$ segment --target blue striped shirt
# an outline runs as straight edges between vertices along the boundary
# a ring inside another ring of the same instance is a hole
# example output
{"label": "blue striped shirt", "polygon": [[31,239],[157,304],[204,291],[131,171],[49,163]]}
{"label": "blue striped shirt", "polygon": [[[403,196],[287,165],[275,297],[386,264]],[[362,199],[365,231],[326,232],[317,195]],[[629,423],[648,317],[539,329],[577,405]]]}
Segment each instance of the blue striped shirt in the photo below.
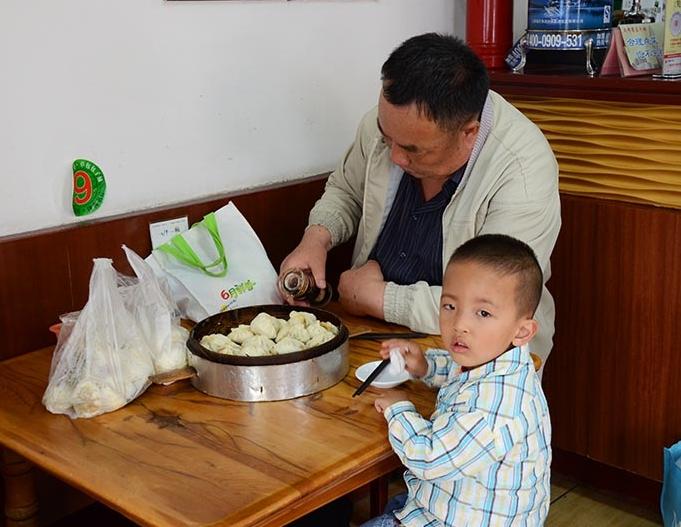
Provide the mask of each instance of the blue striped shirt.
{"label": "blue striped shirt", "polygon": [[451,200],[465,171],[465,165],[447,180],[439,193],[428,201],[424,201],[421,181],[405,172],[402,177],[390,211],[375,245],[368,258],[378,262],[385,280],[400,285],[410,285],[422,280],[431,285],[442,285],[443,271],[443,241],[442,220],[443,212]]}
{"label": "blue striped shirt", "polygon": [[404,508],[395,515],[404,527],[426,526],[523,527],[542,526],[546,518],[550,501],[551,428],[547,404],[528,351],[524,348],[513,348],[489,363],[463,373],[445,350],[427,350],[426,355],[430,370],[422,380],[431,386],[440,386],[435,410],[430,419],[423,418],[409,401],[396,402],[385,410],[391,445],[407,469],[404,476],[408,489],[408,498]]}

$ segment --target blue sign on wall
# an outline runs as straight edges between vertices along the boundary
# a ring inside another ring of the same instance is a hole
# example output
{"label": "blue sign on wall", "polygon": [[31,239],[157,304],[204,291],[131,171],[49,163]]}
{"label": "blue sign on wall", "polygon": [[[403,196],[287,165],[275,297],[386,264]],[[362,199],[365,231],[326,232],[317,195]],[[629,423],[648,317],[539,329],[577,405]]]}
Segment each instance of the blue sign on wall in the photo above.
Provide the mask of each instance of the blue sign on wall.
{"label": "blue sign on wall", "polygon": [[561,31],[595,29],[605,29],[611,27],[612,0],[530,0],[528,7],[528,30],[557,30]]}

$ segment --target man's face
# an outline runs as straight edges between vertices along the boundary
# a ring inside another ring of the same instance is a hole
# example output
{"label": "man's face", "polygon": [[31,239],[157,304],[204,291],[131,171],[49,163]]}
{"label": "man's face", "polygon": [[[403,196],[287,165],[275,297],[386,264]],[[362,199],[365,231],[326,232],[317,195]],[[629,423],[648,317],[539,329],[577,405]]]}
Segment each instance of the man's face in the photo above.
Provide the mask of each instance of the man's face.
{"label": "man's face", "polygon": [[390,149],[391,160],[405,171],[418,179],[446,179],[468,161],[477,136],[479,125],[478,121],[471,121],[455,132],[443,130],[440,126],[420,113],[415,104],[404,106],[396,106],[388,103],[381,92],[378,108],[378,126],[386,143]]}
{"label": "man's face", "polygon": [[473,261],[463,261],[448,265],[443,281],[440,308],[440,327],[443,344],[455,362],[464,367],[474,367],[487,363],[500,355],[512,345],[517,346],[523,345],[531,339],[537,328],[536,322],[529,317],[519,315],[516,302],[518,277],[514,275],[502,275],[489,266]]}

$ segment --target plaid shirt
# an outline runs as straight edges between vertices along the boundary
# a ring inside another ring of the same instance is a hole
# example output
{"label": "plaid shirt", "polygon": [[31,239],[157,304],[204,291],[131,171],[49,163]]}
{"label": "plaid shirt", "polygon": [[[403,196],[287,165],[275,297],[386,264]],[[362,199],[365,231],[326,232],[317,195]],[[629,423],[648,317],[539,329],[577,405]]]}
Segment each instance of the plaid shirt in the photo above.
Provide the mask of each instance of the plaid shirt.
{"label": "plaid shirt", "polygon": [[547,404],[528,351],[524,348],[513,348],[486,365],[463,373],[445,350],[428,350],[425,355],[429,365],[428,373],[422,380],[432,386],[440,386],[435,409],[430,420],[421,417],[411,402],[403,401],[393,404],[385,410],[391,446],[407,469],[404,475],[409,494],[405,507],[395,515],[403,526],[453,526],[457,527],[508,526],[530,527],[543,525],[549,509],[550,497],[551,429]]}

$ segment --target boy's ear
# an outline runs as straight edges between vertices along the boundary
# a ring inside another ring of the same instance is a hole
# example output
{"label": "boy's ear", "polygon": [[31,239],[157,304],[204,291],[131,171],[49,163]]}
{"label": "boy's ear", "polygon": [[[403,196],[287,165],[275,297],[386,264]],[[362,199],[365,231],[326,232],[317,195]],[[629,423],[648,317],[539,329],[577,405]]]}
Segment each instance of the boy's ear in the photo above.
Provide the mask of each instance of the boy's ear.
{"label": "boy's ear", "polygon": [[538,324],[536,320],[532,319],[524,319],[520,324],[512,341],[512,344],[517,347],[521,346],[528,343],[534,336],[538,330]]}

